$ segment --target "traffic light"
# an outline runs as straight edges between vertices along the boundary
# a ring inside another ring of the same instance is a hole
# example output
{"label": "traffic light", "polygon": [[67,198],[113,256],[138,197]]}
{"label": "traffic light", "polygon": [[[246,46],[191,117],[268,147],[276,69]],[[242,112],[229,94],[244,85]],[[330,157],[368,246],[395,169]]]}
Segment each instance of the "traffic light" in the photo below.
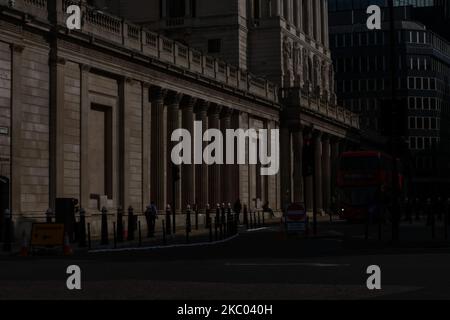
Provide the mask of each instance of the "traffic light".
{"label": "traffic light", "polygon": [[408,112],[406,100],[402,99],[396,99],[394,105],[391,99],[385,99],[381,100],[380,107],[380,111],[379,126],[382,136],[392,136],[401,137],[407,135],[408,127]]}
{"label": "traffic light", "polygon": [[314,146],[312,138],[309,138],[309,137],[304,139],[303,150],[303,176],[310,176],[314,174]]}

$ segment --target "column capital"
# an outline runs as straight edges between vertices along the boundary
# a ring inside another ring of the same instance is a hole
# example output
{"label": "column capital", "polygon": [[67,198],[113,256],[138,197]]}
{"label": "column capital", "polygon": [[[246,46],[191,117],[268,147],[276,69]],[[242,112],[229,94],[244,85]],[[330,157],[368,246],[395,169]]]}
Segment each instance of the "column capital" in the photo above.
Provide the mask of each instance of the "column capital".
{"label": "column capital", "polygon": [[22,53],[25,47],[24,46],[20,44],[13,43],[11,44],[10,45],[11,50],[13,50],[13,52]]}
{"label": "column capital", "polygon": [[58,56],[56,57],[51,57],[50,59],[50,63],[53,64],[65,65],[67,61],[65,58]]}
{"label": "column capital", "polygon": [[314,138],[320,140],[321,140],[323,136],[323,132],[316,129],[314,129],[312,133]]}
{"label": "column capital", "polygon": [[91,66],[87,64],[80,64],[80,67],[81,71],[86,72],[90,72],[91,68]]}
{"label": "column capital", "polygon": [[222,109],[222,106],[214,103],[215,104],[210,104],[209,113],[209,115],[214,116],[215,116],[219,117]]}
{"label": "column capital", "polygon": [[195,111],[199,113],[203,112],[207,113],[211,104],[211,103],[205,100],[201,99],[197,99],[197,101],[195,107]]}
{"label": "column capital", "polygon": [[231,118],[233,111],[233,109],[228,107],[222,107],[221,114],[222,118]]}
{"label": "column capital", "polygon": [[151,83],[143,81],[142,84],[142,85],[145,89],[149,89],[151,87]]}
{"label": "column capital", "polygon": [[169,90],[166,95],[165,100],[166,104],[169,105],[177,106],[180,104],[182,97],[183,99],[183,94],[175,91]]}
{"label": "column capital", "polygon": [[150,93],[149,97],[152,102],[156,102],[163,103],[168,91],[167,89],[162,88],[158,86],[151,86],[149,89]]}
{"label": "column capital", "polygon": [[328,141],[329,142],[331,138],[330,134],[326,133],[323,133],[322,136],[322,141],[324,142]]}
{"label": "column capital", "polygon": [[183,96],[180,102],[180,106],[182,109],[187,108],[193,108],[196,106],[197,102],[197,98],[187,95],[183,95]]}

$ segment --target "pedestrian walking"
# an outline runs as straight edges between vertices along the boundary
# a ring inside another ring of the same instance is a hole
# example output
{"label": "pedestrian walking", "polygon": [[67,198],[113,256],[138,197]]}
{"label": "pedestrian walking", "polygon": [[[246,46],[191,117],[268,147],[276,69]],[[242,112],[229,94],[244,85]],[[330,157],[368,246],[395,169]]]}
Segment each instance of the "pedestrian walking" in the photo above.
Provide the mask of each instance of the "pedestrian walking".
{"label": "pedestrian walking", "polygon": [[155,233],[155,229],[157,217],[157,209],[156,205],[154,201],[152,201],[150,205],[151,206],[148,206],[146,211],[145,214],[147,223],[148,233],[148,237],[150,238],[154,237]]}

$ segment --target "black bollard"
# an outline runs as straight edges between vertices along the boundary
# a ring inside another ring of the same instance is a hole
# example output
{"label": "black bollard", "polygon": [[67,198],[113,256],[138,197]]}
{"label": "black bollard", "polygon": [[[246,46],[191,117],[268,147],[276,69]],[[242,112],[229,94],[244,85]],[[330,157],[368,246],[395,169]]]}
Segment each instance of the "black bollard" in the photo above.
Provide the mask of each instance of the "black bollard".
{"label": "black bollard", "polygon": [[450,222],[449,216],[450,214],[450,199],[448,199],[446,208],[445,209],[444,224],[444,228],[445,240],[448,240],[448,230]]}
{"label": "black bollard", "polygon": [[206,206],[205,224],[205,228],[207,228],[211,229],[211,216],[210,207],[208,203]]}
{"label": "black bollard", "polygon": [[215,241],[218,241],[218,218],[216,215],[214,224],[215,226]]}
{"label": "black bollard", "polygon": [[120,244],[121,243],[124,241],[124,234],[123,215],[123,208],[119,207],[117,213],[117,240]]}
{"label": "black bollard", "polygon": [[50,207],[46,212],[46,223],[51,224],[53,221],[53,211]]}
{"label": "black bollard", "polygon": [[199,216],[198,207],[196,204],[195,209],[195,228],[198,232],[199,228]]}
{"label": "black bollard", "polygon": [[428,198],[426,203],[425,206],[425,213],[426,217],[425,222],[426,220],[426,226],[429,227],[431,226],[431,199]]}
{"label": "black bollard", "polygon": [[436,238],[436,226],[435,213],[433,209],[434,209],[431,203],[431,199],[429,205],[429,217],[431,226],[432,238],[434,241]]}
{"label": "black bollard", "polygon": [[385,208],[383,204],[379,209],[378,222],[378,241],[382,241],[382,224],[385,217]]}
{"label": "black bollard", "polygon": [[134,209],[130,206],[128,209],[128,235],[127,240],[130,241],[134,241],[135,237],[135,222],[134,213]]}
{"label": "black bollard", "polygon": [[114,249],[117,249],[117,235],[116,222],[113,222],[113,235]]}
{"label": "black bollard", "polygon": [[82,208],[80,208],[79,215],[80,213],[80,217],[79,228],[80,228],[79,233],[79,247],[83,248],[86,247],[86,223],[85,210]]}
{"label": "black bollard", "polygon": [[244,223],[246,227],[247,231],[248,230],[250,226],[249,224],[248,209],[247,205],[244,205]]}
{"label": "black bollard", "polygon": [[4,238],[3,251],[7,252],[11,252],[12,250],[12,238],[13,240],[12,231],[13,227],[12,226],[12,215],[10,210],[6,209],[4,212]]}
{"label": "black bollard", "polygon": [[163,241],[163,242],[165,246],[167,242],[166,241],[166,229],[165,220],[162,220],[162,225]]}
{"label": "black bollard", "polygon": [[415,213],[415,220],[418,221],[420,220],[420,203],[418,198],[416,198],[415,203],[414,209]]}
{"label": "black bollard", "polygon": [[138,229],[139,243],[139,247],[142,247],[142,238],[141,225],[141,221],[138,221]]}
{"label": "black bollard", "polygon": [[166,220],[166,226],[165,231],[166,229],[166,235],[170,236],[172,231],[171,224],[171,206],[169,205],[167,205],[166,210],[166,217],[165,222]]}
{"label": "black bollard", "polygon": [[231,235],[233,231],[232,228],[233,220],[231,208],[231,203],[228,203],[227,208],[227,216],[228,224],[227,229],[229,229],[227,235],[229,236]]}
{"label": "black bollard", "polygon": [[213,234],[212,225],[210,222],[208,226],[209,228],[209,241],[212,242],[213,242]]}
{"label": "black bollard", "polygon": [[223,234],[226,234],[226,210],[224,202],[222,205],[221,212],[221,221],[223,228]]}
{"label": "black bollard", "polygon": [[186,243],[189,243],[190,239],[189,238],[191,230],[191,209],[190,205],[187,206],[186,215],[186,226],[185,224],[186,230]]}
{"label": "black bollard", "polygon": [[370,217],[370,213],[367,213],[365,221],[365,240],[368,241],[369,239],[369,229]]}
{"label": "black bollard", "polygon": [[259,210],[257,213],[258,219],[257,226],[258,228],[261,227],[261,213]]}
{"label": "black bollard", "polygon": [[91,240],[91,226],[89,222],[88,225],[88,249],[90,250],[92,249]]}
{"label": "black bollard", "polygon": [[107,214],[108,212],[107,210],[104,206],[102,209],[102,213],[101,232],[101,245],[107,245],[109,244],[108,233],[108,220]]}

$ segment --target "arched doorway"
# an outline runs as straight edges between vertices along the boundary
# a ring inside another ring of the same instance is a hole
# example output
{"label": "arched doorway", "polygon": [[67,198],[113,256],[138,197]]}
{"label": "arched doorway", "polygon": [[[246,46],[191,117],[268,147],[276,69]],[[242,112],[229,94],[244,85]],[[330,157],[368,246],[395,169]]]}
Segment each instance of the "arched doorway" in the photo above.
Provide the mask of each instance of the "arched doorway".
{"label": "arched doorway", "polygon": [[5,210],[10,208],[10,188],[9,179],[5,177],[1,176],[0,177],[0,241],[2,240],[3,234],[3,223],[4,217],[3,219],[4,212]]}

